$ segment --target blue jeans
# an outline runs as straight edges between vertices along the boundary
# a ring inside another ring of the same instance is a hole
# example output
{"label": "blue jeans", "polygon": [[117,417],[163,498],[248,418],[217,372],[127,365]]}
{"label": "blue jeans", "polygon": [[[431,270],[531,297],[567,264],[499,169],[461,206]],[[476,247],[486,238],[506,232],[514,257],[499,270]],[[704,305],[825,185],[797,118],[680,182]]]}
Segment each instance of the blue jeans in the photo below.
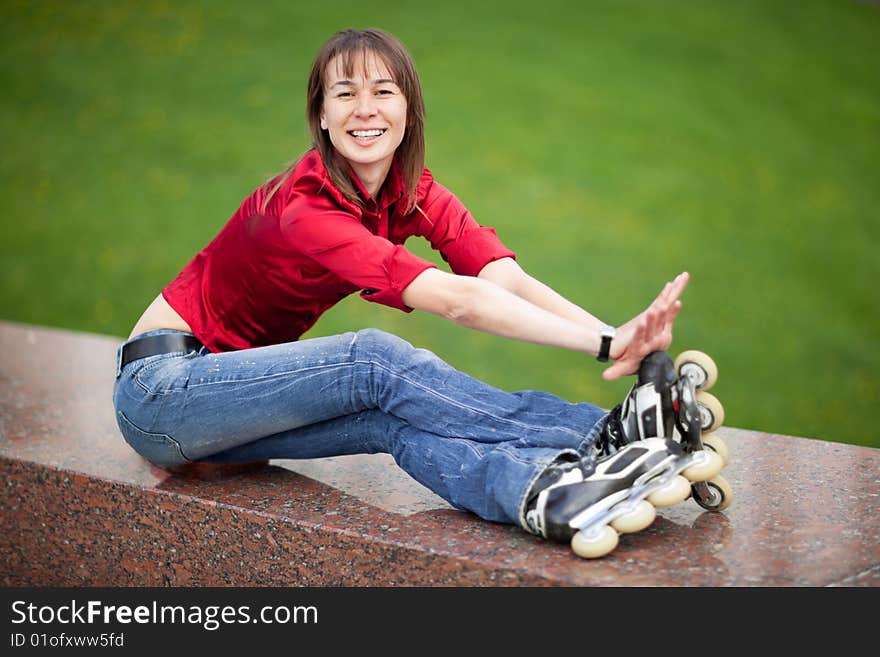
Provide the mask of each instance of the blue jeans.
{"label": "blue jeans", "polygon": [[[197,352],[160,354],[135,361],[118,370],[113,399],[119,428],[129,445],[147,460],[166,467],[194,461],[239,462],[268,459],[303,459],[363,453],[389,453],[409,475],[457,508],[473,512],[487,520],[524,525],[525,499],[531,486],[548,464],[564,453],[586,457],[603,424],[607,412],[589,403],[571,403],[543,391],[504,392],[454,369],[432,353],[381,330],[366,330],[226,353]],[[161,328],[138,337],[176,331]]]}

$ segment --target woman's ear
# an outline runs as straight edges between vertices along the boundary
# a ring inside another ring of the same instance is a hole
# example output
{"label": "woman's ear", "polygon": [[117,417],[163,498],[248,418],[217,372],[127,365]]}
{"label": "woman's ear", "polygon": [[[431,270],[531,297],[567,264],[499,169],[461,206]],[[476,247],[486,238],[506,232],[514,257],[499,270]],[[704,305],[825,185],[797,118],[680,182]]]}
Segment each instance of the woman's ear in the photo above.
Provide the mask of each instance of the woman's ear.
{"label": "woman's ear", "polygon": [[328,130],[327,125],[326,118],[324,114],[323,113],[320,117],[320,126],[322,130]]}

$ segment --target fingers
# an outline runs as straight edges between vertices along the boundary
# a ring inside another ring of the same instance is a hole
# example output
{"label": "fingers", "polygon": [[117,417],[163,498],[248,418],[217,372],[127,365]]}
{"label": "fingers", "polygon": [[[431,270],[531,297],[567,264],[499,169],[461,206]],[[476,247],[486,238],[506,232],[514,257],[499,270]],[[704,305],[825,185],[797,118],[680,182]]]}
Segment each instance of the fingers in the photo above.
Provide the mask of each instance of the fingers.
{"label": "fingers", "polygon": [[620,363],[618,362],[604,370],[602,375],[604,380],[611,381],[618,378],[624,374],[621,370]]}
{"label": "fingers", "polygon": [[651,326],[657,334],[664,334],[664,344],[661,348],[666,348],[671,341],[671,331],[674,320],[681,308],[680,296],[689,281],[689,276],[688,272],[684,272],[667,284],[653,306],[660,314],[660,320]]}
{"label": "fingers", "polygon": [[641,337],[645,344],[645,348],[650,348],[651,344],[658,335],[662,333],[666,324],[666,314],[665,309],[651,307],[645,314],[645,327]]}
{"label": "fingers", "polygon": [[663,290],[658,297],[658,301],[660,301],[663,306],[667,307],[673,303],[679,298],[689,281],[689,275],[686,271],[677,276],[674,280],[666,284]]}
{"label": "fingers", "polygon": [[603,378],[609,381],[637,371],[642,358],[653,351],[668,349],[672,341],[672,328],[674,321],[681,309],[682,303],[679,298],[689,282],[689,272],[682,272],[674,280],[667,283],[654,301],[634,323],[632,336],[624,348],[624,352],[618,356],[617,361],[603,372]]}
{"label": "fingers", "polygon": [[681,294],[687,285],[689,281],[689,272],[683,272],[677,276],[672,283],[672,290],[674,293],[673,300],[678,298]]}
{"label": "fingers", "polygon": [[672,325],[680,310],[682,306],[682,302],[677,300],[672,305],[669,311],[666,316],[666,323],[665,330],[671,331]]}
{"label": "fingers", "polygon": [[624,375],[633,374],[638,370],[639,361],[634,362],[628,359],[618,361],[603,371],[602,375],[604,380],[609,381],[619,378]]}

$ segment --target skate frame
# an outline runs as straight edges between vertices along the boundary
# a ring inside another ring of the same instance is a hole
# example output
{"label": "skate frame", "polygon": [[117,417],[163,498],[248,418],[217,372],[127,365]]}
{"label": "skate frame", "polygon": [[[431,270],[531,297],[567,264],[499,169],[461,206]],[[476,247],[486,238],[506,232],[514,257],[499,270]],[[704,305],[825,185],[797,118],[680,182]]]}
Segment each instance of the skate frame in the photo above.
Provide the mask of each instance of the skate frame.
{"label": "skate frame", "polygon": [[[694,384],[690,377],[685,376],[679,378],[676,385],[676,390],[678,394],[678,403],[680,407],[675,415],[677,428],[682,438],[681,444],[688,453],[705,450],[702,440],[702,429],[701,414],[696,399],[696,393]],[[718,503],[717,496],[705,481],[692,482],[692,493],[697,503],[705,508]]]}

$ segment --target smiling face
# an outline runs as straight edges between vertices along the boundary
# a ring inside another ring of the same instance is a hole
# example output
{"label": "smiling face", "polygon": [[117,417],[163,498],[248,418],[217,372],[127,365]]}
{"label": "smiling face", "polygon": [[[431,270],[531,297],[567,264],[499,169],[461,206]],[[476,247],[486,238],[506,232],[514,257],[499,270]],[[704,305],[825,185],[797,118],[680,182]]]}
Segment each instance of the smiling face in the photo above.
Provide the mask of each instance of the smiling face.
{"label": "smiling face", "polygon": [[395,152],[403,140],[407,122],[407,100],[383,61],[372,52],[366,51],[363,58],[354,68],[350,75],[346,75],[340,56],[330,61],[325,72],[324,98],[320,120],[320,128],[327,131],[334,148],[350,165],[367,190],[374,196],[383,182],[393,160]]}

